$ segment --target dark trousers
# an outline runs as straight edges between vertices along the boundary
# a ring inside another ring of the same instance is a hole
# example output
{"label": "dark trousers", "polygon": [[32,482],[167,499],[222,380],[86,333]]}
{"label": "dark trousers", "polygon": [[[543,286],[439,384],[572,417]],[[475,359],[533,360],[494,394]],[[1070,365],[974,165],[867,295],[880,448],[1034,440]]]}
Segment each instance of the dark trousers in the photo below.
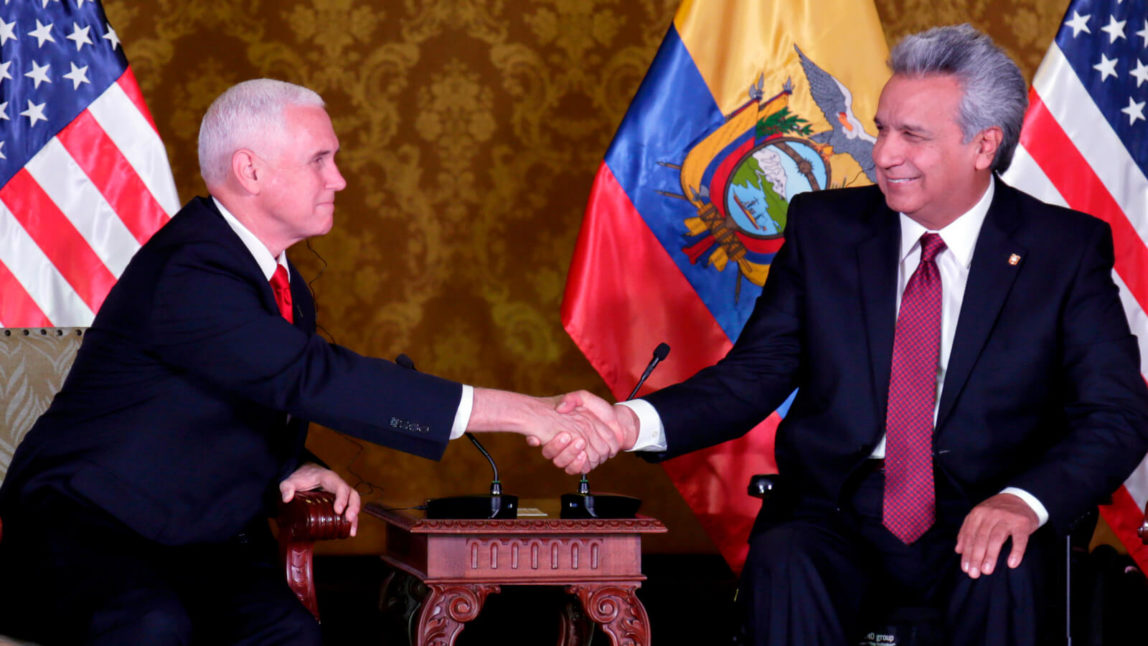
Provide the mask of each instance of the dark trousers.
{"label": "dark trousers", "polygon": [[936,620],[934,643],[946,646],[1032,646],[1049,643],[1060,618],[1049,605],[1055,594],[1048,581],[1054,553],[1052,532],[1043,529],[1032,536],[1021,566],[1012,570],[1005,563],[1012,543],[1006,543],[993,574],[974,580],[960,571],[960,556],[954,552],[957,533],[969,507],[954,489],[937,478],[938,521],[920,540],[905,546],[881,525],[883,474],[875,469],[854,486],[847,504],[838,510],[833,504],[804,500],[796,504],[789,518],[769,525],[751,537],[749,555],[742,575],[741,594],[751,644],[757,646],[814,645],[853,646],[868,632],[881,625],[891,609],[908,606]]}
{"label": "dark trousers", "polygon": [[4,572],[0,603],[0,633],[32,640],[42,644],[101,645],[272,644],[314,646],[322,643],[318,624],[287,586],[267,523],[253,523],[251,530],[225,544],[172,547],[149,542],[101,511],[54,494],[46,494],[32,504],[5,511],[3,539],[0,543],[0,572]]}

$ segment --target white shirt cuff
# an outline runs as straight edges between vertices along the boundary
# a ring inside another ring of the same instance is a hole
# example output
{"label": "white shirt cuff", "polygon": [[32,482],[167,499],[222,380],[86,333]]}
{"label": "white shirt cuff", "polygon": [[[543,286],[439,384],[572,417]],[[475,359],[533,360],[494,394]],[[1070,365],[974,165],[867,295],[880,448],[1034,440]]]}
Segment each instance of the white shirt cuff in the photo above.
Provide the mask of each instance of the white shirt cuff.
{"label": "white shirt cuff", "polygon": [[1007,487],[1000,492],[1003,494],[1012,494],[1022,499],[1036,514],[1038,518],[1038,528],[1044,526],[1047,522],[1049,518],[1049,513],[1043,504],[1034,496],[1030,493],[1022,489],[1014,487]]}
{"label": "white shirt cuff", "polygon": [[462,437],[468,427],[471,414],[473,409],[474,397],[474,387],[463,384],[461,398],[452,427],[449,440],[453,440]]}
{"label": "white shirt cuff", "polygon": [[663,451],[667,449],[667,444],[664,426],[656,409],[647,401],[640,399],[622,401],[615,405],[628,407],[637,415],[639,422],[639,434],[634,446],[628,451]]}

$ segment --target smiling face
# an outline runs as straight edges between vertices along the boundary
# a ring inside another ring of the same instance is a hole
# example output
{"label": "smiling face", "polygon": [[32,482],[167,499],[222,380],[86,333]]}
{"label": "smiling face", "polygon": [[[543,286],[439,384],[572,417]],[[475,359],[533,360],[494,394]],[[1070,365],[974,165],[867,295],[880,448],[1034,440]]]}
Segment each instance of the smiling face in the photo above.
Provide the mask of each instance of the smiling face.
{"label": "smiling face", "polygon": [[880,98],[876,116],[878,135],[873,151],[878,184],[890,208],[906,215],[931,230],[939,230],[971,208],[985,192],[991,177],[991,164],[1001,137],[1000,128],[993,127],[976,134],[966,143],[958,121],[959,107],[964,91],[955,76],[933,75],[917,77],[894,75],[885,85]]}
{"label": "smiling face", "polygon": [[262,157],[259,198],[264,216],[263,228],[281,242],[284,248],[306,238],[327,233],[332,228],[335,194],[347,186],[334,161],[340,145],[326,111],[321,106],[288,106],[283,109],[283,132],[269,140]]}

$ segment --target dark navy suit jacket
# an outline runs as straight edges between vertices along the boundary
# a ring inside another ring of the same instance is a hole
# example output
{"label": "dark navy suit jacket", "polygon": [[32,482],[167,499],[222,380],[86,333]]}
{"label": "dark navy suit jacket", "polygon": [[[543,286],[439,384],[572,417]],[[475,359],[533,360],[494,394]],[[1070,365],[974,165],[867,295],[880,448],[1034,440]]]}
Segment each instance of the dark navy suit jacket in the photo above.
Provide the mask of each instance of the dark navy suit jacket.
{"label": "dark navy suit jacket", "polygon": [[[1148,391],[1140,374],[1137,339],[1130,333],[1112,276],[1113,250],[1109,226],[1095,218],[1040,202],[999,182],[975,249],[944,383],[934,438],[935,465],[962,491],[970,507],[1010,485],[1034,494],[1048,509],[1052,526],[1062,530],[1119,486],[1148,450]],[[670,457],[742,435],[777,407],[795,387],[799,393],[777,432],[776,455],[779,471],[800,495],[840,505],[848,479],[859,470],[883,435],[895,323],[900,224],[876,186],[801,194],[790,205],[785,245],[777,255],[763,291],[739,339],[721,362],[676,385],[647,396],[665,423],[669,450],[658,457]]]}
{"label": "dark navy suit jacket", "polygon": [[208,198],[193,199],[137,253],[105,301],[86,336],[60,394],[18,447],[0,493],[0,512],[48,487],[103,509],[150,540],[172,545],[228,540],[262,514],[278,483],[299,465],[309,420],[369,441],[433,459],[442,457],[461,395],[461,385],[353,353],[316,335],[314,303],[303,279],[291,268],[295,325],[281,318],[268,282],[251,255]]}

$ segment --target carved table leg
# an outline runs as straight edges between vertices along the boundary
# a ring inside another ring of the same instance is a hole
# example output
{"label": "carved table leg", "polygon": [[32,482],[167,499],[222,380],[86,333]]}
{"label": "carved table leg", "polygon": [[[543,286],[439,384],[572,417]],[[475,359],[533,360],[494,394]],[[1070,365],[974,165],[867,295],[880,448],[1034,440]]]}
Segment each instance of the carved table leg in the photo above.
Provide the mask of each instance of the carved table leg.
{"label": "carved table leg", "polygon": [[568,597],[560,617],[560,630],[558,646],[581,646],[589,642],[594,625],[583,609],[580,601]]}
{"label": "carved table leg", "polygon": [[470,622],[477,617],[487,596],[500,591],[500,586],[493,584],[428,584],[430,592],[423,603],[418,632],[418,646],[452,646],[464,623]]}
{"label": "carved table leg", "polygon": [[587,614],[609,635],[614,646],[651,646],[648,616],[643,606],[635,594],[638,584],[580,584],[567,586],[567,592],[578,596]]}
{"label": "carved table leg", "polygon": [[420,613],[424,600],[428,595],[428,588],[416,577],[397,569],[391,571],[381,585],[379,596],[379,611],[392,617],[407,629],[407,644],[415,644],[417,639],[414,632],[417,627],[412,618]]}

